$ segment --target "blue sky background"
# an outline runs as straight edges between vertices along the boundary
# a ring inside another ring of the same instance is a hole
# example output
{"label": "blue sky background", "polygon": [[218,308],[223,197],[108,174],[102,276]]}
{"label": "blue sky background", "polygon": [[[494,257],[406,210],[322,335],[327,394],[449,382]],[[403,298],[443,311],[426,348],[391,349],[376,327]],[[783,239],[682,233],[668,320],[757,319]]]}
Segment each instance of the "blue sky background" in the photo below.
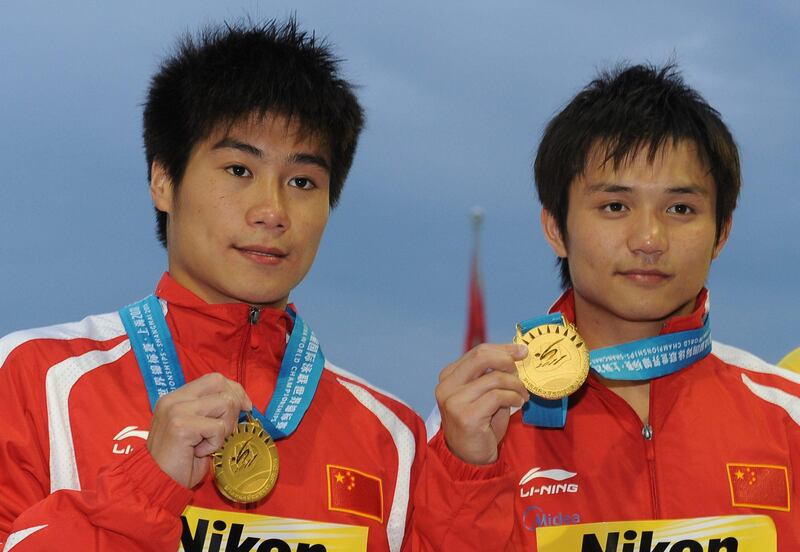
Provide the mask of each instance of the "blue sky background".
{"label": "blue sky background", "polygon": [[334,212],[314,269],[292,297],[316,332],[329,359],[406,400],[424,415],[431,409],[438,370],[460,355],[464,335],[470,241],[469,210],[476,204],[485,209],[482,267],[490,340],[509,340],[517,321],[544,312],[558,292],[554,259],[538,229],[538,207],[531,176],[531,159],[546,121],[601,69],[623,62],[678,60],[686,78],[723,114],[742,150],[744,186],[730,242],[710,274],[714,337],[775,362],[800,343],[797,162],[800,151],[800,4],[793,0],[763,3],[713,2],[422,2],[224,2],[214,1],[62,2],[6,2],[0,10],[0,170],[2,174],[0,232],[0,332],[79,319],[88,313],[109,311],[149,293],[165,267],[165,255],[155,237],[141,138],[140,112],[149,76],[181,32],[226,19],[283,17],[295,12],[303,26],[329,38],[344,61],[345,74],[358,83],[369,121],[339,208]]}

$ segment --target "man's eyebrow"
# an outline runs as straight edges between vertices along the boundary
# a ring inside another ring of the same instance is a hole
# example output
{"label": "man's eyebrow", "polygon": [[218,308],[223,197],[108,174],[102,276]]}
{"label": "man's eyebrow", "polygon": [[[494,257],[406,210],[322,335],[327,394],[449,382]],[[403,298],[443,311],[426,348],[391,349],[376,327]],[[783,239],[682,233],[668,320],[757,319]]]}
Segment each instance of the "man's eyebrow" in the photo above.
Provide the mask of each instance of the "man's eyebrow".
{"label": "man's eyebrow", "polygon": [[585,195],[590,195],[596,193],[627,193],[632,191],[632,187],[618,184],[614,184],[602,182],[588,186],[584,192]]}
{"label": "man's eyebrow", "polygon": [[699,195],[704,197],[708,197],[710,195],[710,191],[705,187],[699,185],[693,184],[688,185],[671,187],[666,190],[666,193],[671,194],[686,194]]}
{"label": "man's eyebrow", "polygon": [[252,145],[230,137],[225,137],[214,145],[211,150],[229,148],[238,150],[263,159],[263,151]]}
{"label": "man's eyebrow", "polygon": [[[606,183],[601,182],[587,187],[584,192],[585,195],[590,195],[596,193],[629,193],[633,191],[632,187],[618,184]],[[673,195],[686,194],[699,195],[704,197],[708,197],[710,193],[706,187],[694,184],[687,184],[689,185],[672,186],[666,189],[665,193]]]}
{"label": "man's eyebrow", "polygon": [[317,166],[329,172],[330,172],[330,166],[328,161],[323,157],[319,155],[308,153],[293,153],[288,156],[288,161],[293,164],[304,164]]}

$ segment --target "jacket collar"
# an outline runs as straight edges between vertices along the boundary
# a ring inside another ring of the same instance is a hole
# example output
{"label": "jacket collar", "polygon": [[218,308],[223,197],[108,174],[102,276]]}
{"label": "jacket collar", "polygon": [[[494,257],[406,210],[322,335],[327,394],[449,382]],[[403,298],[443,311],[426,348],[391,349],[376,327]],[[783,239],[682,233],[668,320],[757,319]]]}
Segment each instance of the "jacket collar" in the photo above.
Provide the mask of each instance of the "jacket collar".
{"label": "jacket collar", "polygon": [[[257,354],[261,365],[278,370],[285,350],[287,337],[293,326],[293,319],[285,310],[260,307],[256,324],[251,323],[252,306],[242,303],[209,304],[174,280],[168,273],[164,273],[156,288],[155,295],[168,303],[167,320],[177,348],[195,359],[199,358],[212,369],[228,375],[236,372],[236,365],[246,349],[249,355]],[[184,371],[190,371],[192,367],[184,366]]]}

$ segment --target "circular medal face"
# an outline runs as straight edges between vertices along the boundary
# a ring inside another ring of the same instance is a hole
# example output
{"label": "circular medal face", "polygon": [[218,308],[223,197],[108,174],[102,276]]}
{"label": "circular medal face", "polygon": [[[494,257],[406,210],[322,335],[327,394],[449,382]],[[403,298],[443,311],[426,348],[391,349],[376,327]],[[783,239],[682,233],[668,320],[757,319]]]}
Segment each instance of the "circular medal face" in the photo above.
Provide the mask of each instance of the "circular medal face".
{"label": "circular medal face", "polygon": [[589,366],[589,352],[573,325],[566,323],[565,325],[547,324],[533,328],[524,334],[518,333],[513,342],[528,345],[528,356],[523,360],[516,363],[519,377],[529,392],[546,399],[558,399],[572,394],[582,385],[588,376]]}
{"label": "circular medal face", "polygon": [[278,477],[279,465],[277,450],[275,443],[259,422],[248,415],[248,421],[239,423],[231,435],[227,437],[220,449],[213,454],[213,462],[216,485],[222,494],[231,500],[241,503],[255,502],[263,498],[272,490]]}

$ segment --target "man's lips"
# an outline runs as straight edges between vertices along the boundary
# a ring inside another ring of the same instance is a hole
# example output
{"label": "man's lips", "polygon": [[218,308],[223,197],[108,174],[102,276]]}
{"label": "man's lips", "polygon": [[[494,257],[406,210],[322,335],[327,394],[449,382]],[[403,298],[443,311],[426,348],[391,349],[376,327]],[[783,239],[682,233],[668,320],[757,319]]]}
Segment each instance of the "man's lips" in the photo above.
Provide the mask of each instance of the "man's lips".
{"label": "man's lips", "polygon": [[644,283],[659,283],[671,278],[671,274],[663,272],[659,270],[647,269],[631,269],[627,270],[619,271],[619,274],[632,281]]}
{"label": "man's lips", "polygon": [[271,247],[266,247],[258,245],[245,245],[241,246],[234,246],[235,249],[245,256],[257,262],[264,264],[275,264],[281,261],[287,257],[288,253],[282,249]]}

